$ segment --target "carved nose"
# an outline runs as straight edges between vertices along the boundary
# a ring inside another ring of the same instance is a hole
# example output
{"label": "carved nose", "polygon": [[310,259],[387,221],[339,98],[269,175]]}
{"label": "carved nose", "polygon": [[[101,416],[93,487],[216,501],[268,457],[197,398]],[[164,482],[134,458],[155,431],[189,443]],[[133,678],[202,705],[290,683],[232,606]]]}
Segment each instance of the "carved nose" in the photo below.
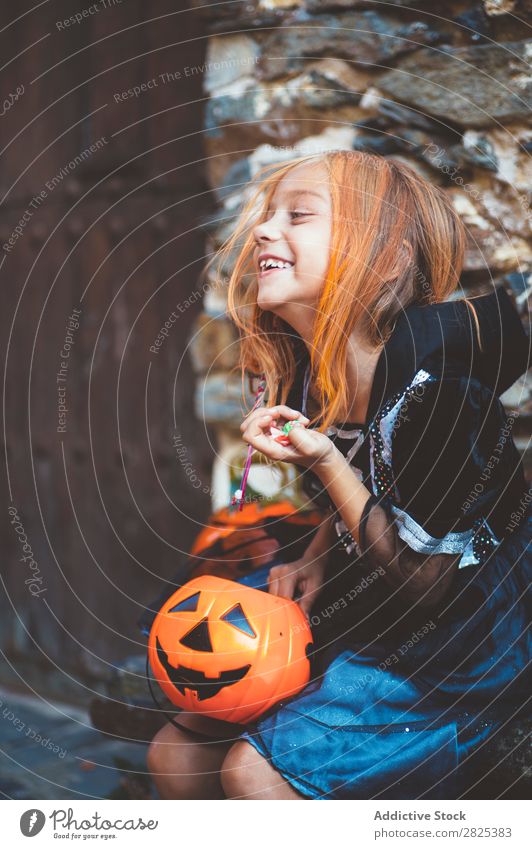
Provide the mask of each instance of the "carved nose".
{"label": "carved nose", "polygon": [[212,652],[213,650],[208,627],[208,620],[204,618],[191,629],[181,640],[182,645],[197,651]]}

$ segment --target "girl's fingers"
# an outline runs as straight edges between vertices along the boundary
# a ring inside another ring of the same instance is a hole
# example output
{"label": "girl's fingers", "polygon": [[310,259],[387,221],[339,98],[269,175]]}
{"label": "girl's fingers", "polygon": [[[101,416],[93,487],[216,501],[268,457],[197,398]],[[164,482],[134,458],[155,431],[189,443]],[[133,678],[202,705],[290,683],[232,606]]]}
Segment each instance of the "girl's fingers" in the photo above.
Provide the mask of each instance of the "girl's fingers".
{"label": "girl's fingers", "polygon": [[269,428],[272,420],[272,416],[264,416],[249,422],[243,439],[250,444],[257,450],[265,454],[273,459],[282,459],[282,453],[278,450],[274,450],[275,442],[270,436],[265,434],[264,431]]}
{"label": "girl's fingers", "polygon": [[268,588],[268,593],[276,594],[277,585],[278,583],[278,579],[275,575],[274,570],[270,569],[267,580]]}
{"label": "girl's fingers", "polygon": [[267,413],[273,414],[280,415],[289,420],[296,419],[309,423],[309,419],[301,413],[301,412],[288,407],[285,405],[278,405],[271,408],[267,408]]}
{"label": "girl's fingers", "polygon": [[270,415],[274,418],[282,417],[288,420],[298,420],[307,424],[309,423],[309,419],[297,410],[294,410],[285,405],[278,405],[270,407],[261,408],[249,414],[243,421],[240,426],[242,433],[256,417],[260,417],[266,414]]}
{"label": "girl's fingers", "polygon": [[277,589],[278,585],[278,579],[274,578],[272,578],[269,574],[268,579],[268,592],[274,595],[278,595]]}
{"label": "girl's fingers", "polygon": [[315,600],[318,595],[317,591],[303,593],[301,597],[298,601],[298,603],[303,613],[308,617],[313,606]]}
{"label": "girl's fingers", "polygon": [[272,421],[272,416],[268,415],[264,415],[250,421],[246,430],[246,436],[253,438],[264,436],[264,431],[270,428]]}
{"label": "girl's fingers", "polygon": [[278,577],[273,577],[269,576],[268,581],[268,591],[272,594],[292,600],[293,598],[297,581],[297,575],[296,572]]}
{"label": "girl's fingers", "polygon": [[257,439],[260,439],[264,445],[273,443],[271,432],[271,428],[275,422],[271,415],[264,415],[251,420],[246,429],[244,438],[248,438],[252,440],[254,445]]}
{"label": "girl's fingers", "polygon": [[294,596],[297,582],[297,574],[291,574],[280,579],[277,594],[282,597],[292,600]]}
{"label": "girl's fingers", "polygon": [[322,582],[319,578],[313,577],[304,581],[304,588],[301,597],[298,601],[300,607],[304,614],[308,617],[312,608],[322,589]]}
{"label": "girl's fingers", "polygon": [[[255,449],[275,461],[298,462],[298,455],[302,449],[297,447],[298,443],[297,437],[292,443],[290,438],[294,431],[306,431],[305,425],[294,427],[287,438],[283,433],[283,441],[278,440],[272,435],[271,430],[276,420],[275,415],[265,414],[263,410],[261,416],[257,415],[249,420],[243,432],[242,439]],[[299,447],[306,444],[299,442]]]}

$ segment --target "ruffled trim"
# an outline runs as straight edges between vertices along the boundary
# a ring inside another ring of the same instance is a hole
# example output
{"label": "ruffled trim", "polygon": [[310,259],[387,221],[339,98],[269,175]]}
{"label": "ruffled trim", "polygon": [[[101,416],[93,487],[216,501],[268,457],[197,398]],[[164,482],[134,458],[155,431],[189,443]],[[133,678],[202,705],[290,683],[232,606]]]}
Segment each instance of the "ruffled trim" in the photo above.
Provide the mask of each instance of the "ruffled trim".
{"label": "ruffled trim", "polygon": [[482,562],[475,552],[475,545],[476,537],[480,536],[485,544],[491,547],[497,545],[500,541],[494,534],[486,521],[482,520],[478,528],[474,528],[461,532],[450,532],[442,538],[436,538],[427,533],[425,529],[408,513],[395,505],[391,504],[390,509],[393,516],[399,537],[415,551],[429,555],[438,554],[462,554],[457,568],[462,568],[472,565],[478,565]]}
{"label": "ruffled trim", "polygon": [[474,533],[473,529],[461,532],[450,532],[442,538],[436,538],[432,536],[408,513],[391,503],[390,508],[393,515],[399,536],[415,551],[431,555],[436,554],[457,554],[463,552],[466,547],[473,537]]}

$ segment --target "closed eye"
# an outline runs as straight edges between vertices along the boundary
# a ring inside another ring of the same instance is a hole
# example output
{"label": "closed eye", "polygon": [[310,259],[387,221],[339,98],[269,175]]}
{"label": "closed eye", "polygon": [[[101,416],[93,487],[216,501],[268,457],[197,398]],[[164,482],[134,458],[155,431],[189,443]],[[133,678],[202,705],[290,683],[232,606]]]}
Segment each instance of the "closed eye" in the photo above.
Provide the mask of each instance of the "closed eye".
{"label": "closed eye", "polygon": [[[313,213],[305,211],[299,210],[292,210],[290,211],[286,210],[291,218],[298,218],[313,215]],[[264,221],[268,221],[275,213],[272,209],[267,209],[265,216]]]}

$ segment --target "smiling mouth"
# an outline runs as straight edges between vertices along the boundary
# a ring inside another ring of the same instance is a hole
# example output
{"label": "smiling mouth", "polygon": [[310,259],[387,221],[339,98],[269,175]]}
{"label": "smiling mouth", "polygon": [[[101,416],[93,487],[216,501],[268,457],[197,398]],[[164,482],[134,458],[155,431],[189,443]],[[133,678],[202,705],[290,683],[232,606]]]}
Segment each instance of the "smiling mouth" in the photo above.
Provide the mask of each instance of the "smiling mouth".
{"label": "smiling mouth", "polygon": [[259,278],[263,278],[272,274],[276,272],[283,272],[292,268],[292,266],[287,267],[273,267],[265,269],[259,269]]}
{"label": "smiling mouth", "polygon": [[295,264],[287,260],[283,260],[271,258],[260,260],[258,272],[260,278],[277,271],[284,271],[293,267]]}
{"label": "smiling mouth", "polygon": [[179,692],[184,696],[185,688],[195,692],[199,701],[205,700],[214,697],[225,687],[236,683],[242,679],[251,667],[250,663],[237,669],[223,671],[218,678],[208,677],[202,672],[183,666],[174,667],[169,664],[167,655],[156,637],[157,655],[170,680]]}

